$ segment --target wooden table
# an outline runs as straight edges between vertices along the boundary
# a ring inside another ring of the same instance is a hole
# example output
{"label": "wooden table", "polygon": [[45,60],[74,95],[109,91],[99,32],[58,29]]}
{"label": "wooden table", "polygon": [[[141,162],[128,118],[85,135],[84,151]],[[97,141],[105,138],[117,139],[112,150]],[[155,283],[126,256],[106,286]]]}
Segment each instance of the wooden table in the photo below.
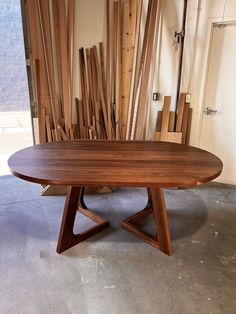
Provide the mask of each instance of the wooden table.
{"label": "wooden table", "polygon": [[[57,142],[29,147],[18,152],[10,157],[8,163],[12,173],[22,179],[40,184],[55,185],[67,185],[68,189],[56,252],[60,253],[75,245],[109,226],[109,221],[87,208],[83,200],[85,186],[146,187],[148,192],[148,199],[147,206],[141,211],[122,221],[122,227],[131,232],[154,247],[169,255],[172,255],[172,246],[164,197],[163,188],[180,187],[188,187],[198,185],[216,178],[222,171],[222,161],[211,153],[189,146],[171,143],[148,141],[107,141],[76,140],[70,141]],[[96,222],[95,226],[79,234],[72,233],[77,210]],[[153,213],[156,226],[156,234],[153,236],[139,229],[137,225],[138,220]]]}

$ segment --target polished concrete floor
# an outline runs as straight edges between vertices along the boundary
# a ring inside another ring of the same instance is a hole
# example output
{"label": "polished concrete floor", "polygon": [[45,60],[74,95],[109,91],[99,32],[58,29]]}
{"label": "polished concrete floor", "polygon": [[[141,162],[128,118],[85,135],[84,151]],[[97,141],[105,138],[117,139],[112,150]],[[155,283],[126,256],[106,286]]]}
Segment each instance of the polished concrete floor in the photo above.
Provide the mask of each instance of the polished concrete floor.
{"label": "polished concrete floor", "polygon": [[[170,313],[187,314],[198,313],[231,314],[236,313],[236,187],[213,183],[197,188],[182,190],[166,190],[167,204],[169,211],[169,219],[174,249],[174,255],[169,257],[142,242],[131,234],[120,228],[120,222],[123,218],[144,207],[146,202],[146,193],[144,189],[129,189],[121,188],[112,194],[90,195],[85,198],[88,205],[110,219],[111,224],[110,228],[60,255],[55,252],[64,199],[63,197],[40,197],[40,186],[22,181],[12,176],[2,176],[0,182],[0,313],[34,314],[57,313],[121,314],[125,313],[140,314]],[[77,228],[85,228],[89,221],[79,215]],[[153,227],[151,219],[144,228],[151,230]]]}
{"label": "polished concrete floor", "polygon": [[33,145],[33,141],[32,132],[30,111],[23,111],[21,112],[0,112],[0,176],[9,174],[10,173],[8,168],[7,161],[10,156],[17,151],[26,147]]}

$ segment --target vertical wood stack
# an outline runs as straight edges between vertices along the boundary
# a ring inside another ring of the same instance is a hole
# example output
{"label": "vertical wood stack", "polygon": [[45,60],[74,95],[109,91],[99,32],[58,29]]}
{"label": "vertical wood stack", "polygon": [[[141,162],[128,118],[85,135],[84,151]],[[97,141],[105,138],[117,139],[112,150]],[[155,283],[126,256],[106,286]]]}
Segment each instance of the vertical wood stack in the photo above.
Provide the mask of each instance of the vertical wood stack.
{"label": "vertical wood stack", "polygon": [[25,32],[31,48],[30,59],[32,86],[34,109],[34,129],[36,141],[40,143],[69,139],[74,137],[74,133],[72,123],[72,99],[73,55],[74,7],[74,0],[67,1],[57,0],[31,0],[26,2],[27,22]]}
{"label": "vertical wood stack", "polygon": [[[161,20],[162,0],[148,0],[145,8],[143,0],[106,0],[106,41],[97,46],[87,47],[81,47],[78,51],[74,51],[74,12],[75,0],[25,0],[28,14],[28,24],[25,31],[27,34],[31,49],[31,67],[34,110],[34,129],[36,137],[36,143],[40,143],[78,138],[85,139],[116,139],[139,140],[148,139],[150,111],[157,56]],[[72,99],[73,75],[76,70],[80,76],[81,94],[79,98]],[[164,103],[163,118],[167,117],[173,123],[175,118],[168,108],[170,100],[167,96]],[[167,135],[169,126],[163,125],[162,129],[155,134],[155,138],[165,139]],[[175,132],[182,133],[180,142],[184,141],[184,134],[177,121]],[[73,55],[79,59],[79,69],[73,69]],[[76,117],[72,117],[72,110],[75,106]],[[77,125],[71,122],[77,120]],[[179,110],[183,110],[180,103]],[[181,135],[171,134],[176,137]],[[187,114],[184,108],[183,114]]]}
{"label": "vertical wood stack", "polygon": [[190,130],[191,126],[192,114],[192,108],[190,108],[190,104],[186,102],[186,93],[181,93],[179,99],[178,108],[178,112],[170,111],[171,96],[165,96],[164,98],[163,111],[158,111],[156,132],[154,132],[153,138],[154,140],[172,142],[185,144],[189,144]]}
{"label": "vertical wood stack", "polygon": [[[149,0],[148,4],[147,13],[144,8],[142,0],[123,0],[118,1],[106,0],[106,43],[105,48],[103,43],[99,43],[99,49],[95,46],[93,47],[81,48],[79,52],[81,87],[82,92],[81,99],[76,99],[77,116],[78,126],[78,137],[93,139],[99,138],[116,139],[145,139],[147,134],[144,132],[149,122],[150,102],[151,104],[150,90],[152,91],[153,85],[158,36],[161,7],[161,1],[155,0]],[[145,30],[143,35],[141,31],[142,22]]]}

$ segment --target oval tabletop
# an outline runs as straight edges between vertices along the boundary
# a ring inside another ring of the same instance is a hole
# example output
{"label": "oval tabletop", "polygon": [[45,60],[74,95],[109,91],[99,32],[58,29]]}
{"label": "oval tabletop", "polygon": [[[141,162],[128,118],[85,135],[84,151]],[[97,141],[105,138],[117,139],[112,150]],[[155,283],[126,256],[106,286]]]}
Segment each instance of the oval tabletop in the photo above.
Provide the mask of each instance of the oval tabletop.
{"label": "oval tabletop", "polygon": [[214,155],[206,151],[190,146],[172,143],[151,141],[118,141],[75,140],[50,143],[29,147],[17,152],[9,158],[8,163],[11,172],[16,176],[22,179],[33,182],[43,184],[79,186],[134,186],[157,187],[184,187],[197,185],[211,180],[217,177],[222,171],[222,163],[220,159]]}

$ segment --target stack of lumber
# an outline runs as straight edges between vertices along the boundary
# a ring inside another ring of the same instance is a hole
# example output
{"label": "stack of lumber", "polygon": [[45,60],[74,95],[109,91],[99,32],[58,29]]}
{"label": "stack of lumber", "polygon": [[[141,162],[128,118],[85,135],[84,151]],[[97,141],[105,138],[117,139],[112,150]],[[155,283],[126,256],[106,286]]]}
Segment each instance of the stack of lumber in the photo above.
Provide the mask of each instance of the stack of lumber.
{"label": "stack of lumber", "polygon": [[[146,8],[143,0],[106,0],[106,41],[98,46],[88,47],[81,47],[78,51],[74,51],[74,0],[31,0],[25,2],[28,23],[25,30],[30,44],[30,70],[34,109],[33,114],[34,130],[36,143],[40,143],[78,138],[97,139],[116,139],[139,140],[148,139],[150,111],[155,73],[159,39],[161,30],[162,0],[148,0]],[[173,128],[174,113],[168,112],[168,98],[166,98],[163,114],[163,125],[155,135],[156,139],[164,140],[168,136],[179,137],[178,141],[185,142],[184,125],[186,110],[179,114]],[[73,60],[73,55],[79,59],[79,67],[81,91],[80,97],[72,100]],[[72,111],[76,113],[76,117],[72,117]],[[164,124],[167,118],[170,123]],[[170,135],[174,131],[179,134]],[[77,120],[77,124],[71,123]],[[76,110],[72,110],[74,106]]]}
{"label": "stack of lumber", "polygon": [[155,130],[153,137],[154,140],[172,142],[185,144],[189,144],[190,130],[191,126],[192,112],[192,108],[190,108],[190,104],[186,102],[186,93],[181,93],[179,99],[178,108],[178,112],[170,111],[171,96],[165,96],[164,99],[163,111],[158,111],[156,132]]}
{"label": "stack of lumber", "polygon": [[101,138],[106,138],[111,139],[114,132],[114,122],[110,101],[108,103],[107,94],[104,62],[104,47],[103,43],[99,43],[99,50],[100,54],[98,54],[98,50],[96,46],[94,46],[89,49],[87,48],[85,52],[83,47],[79,51],[80,75],[81,89],[82,99],[76,99],[77,122],[77,137],[80,138],[96,139]]}
{"label": "stack of lumber", "polygon": [[30,67],[31,85],[34,107],[33,114],[34,130],[36,142],[41,143],[68,139],[74,137],[74,132],[72,122],[72,90],[73,48],[74,14],[74,0],[67,1],[61,0],[31,0],[24,2],[27,21],[24,31],[27,37],[27,42],[30,43]]}
{"label": "stack of lumber", "polygon": [[[161,5],[161,1],[155,0],[149,0],[146,12],[142,0],[124,0],[120,1],[106,0],[106,43],[99,43],[99,47],[81,47],[79,51],[80,76],[81,88],[81,97],[76,99],[77,125],[76,138],[99,139],[145,139],[145,131],[149,122],[150,104],[152,100],[150,91],[152,92],[153,86],[159,28]],[[144,23],[144,34],[142,33],[141,27]]]}
{"label": "stack of lumber", "polygon": [[[143,137],[143,132],[149,110],[148,90],[152,90],[151,67],[155,68],[155,46],[156,48],[160,11],[160,0],[149,0],[147,13],[143,6],[143,0],[106,0],[106,44],[99,43],[99,49],[95,46],[79,50],[81,93],[81,99],[72,100],[72,89],[74,42],[74,0],[31,0],[24,2],[27,22],[24,26],[30,53],[30,63],[31,89],[33,108],[33,118],[36,143],[40,143],[78,138],[134,139]],[[77,125],[72,125],[72,121],[76,120],[72,115],[72,108],[75,104],[77,114]],[[142,23],[146,24],[144,34],[140,31]]]}

